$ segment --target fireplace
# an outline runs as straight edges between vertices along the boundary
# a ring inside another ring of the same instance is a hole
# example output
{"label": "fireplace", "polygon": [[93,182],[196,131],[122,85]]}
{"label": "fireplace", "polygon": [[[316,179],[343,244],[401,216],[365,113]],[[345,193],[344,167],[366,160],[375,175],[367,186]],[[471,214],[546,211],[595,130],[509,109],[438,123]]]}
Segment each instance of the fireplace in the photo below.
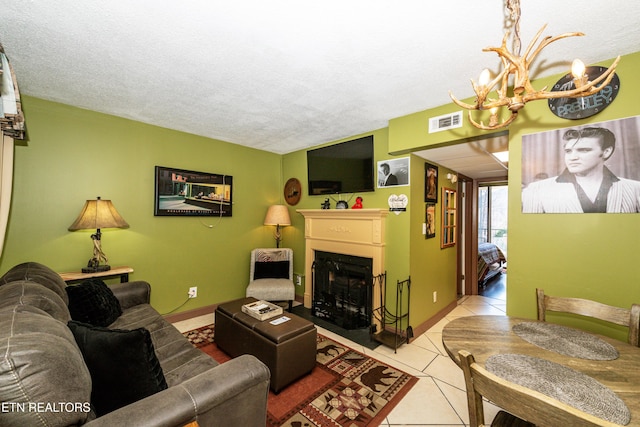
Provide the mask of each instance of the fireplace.
{"label": "fireplace", "polygon": [[[371,313],[380,307],[381,295],[380,284],[374,278],[384,273],[385,221],[389,210],[377,209],[307,209],[297,211],[305,217],[305,282],[304,305],[321,315],[330,316],[329,306],[334,307],[332,296],[321,299],[314,304],[316,297],[314,293],[314,267],[331,269],[316,262],[316,254],[337,254],[340,261],[347,261],[349,274],[336,280],[335,271],[332,278],[323,279],[328,283],[333,282],[331,286],[341,288],[338,294],[342,299],[335,302],[338,311],[333,314],[340,323],[346,320],[347,324],[361,325],[366,320],[368,324],[379,330],[381,326],[375,318],[371,320]],[[366,297],[365,309],[361,309],[354,301],[359,300]],[[368,259],[367,264],[362,266],[361,259]],[[316,309],[321,306],[326,313]],[[344,291],[344,299],[340,296]]]}
{"label": "fireplace", "polygon": [[321,251],[316,251],[312,269],[312,284],[313,290],[312,311],[313,315],[336,324],[346,329],[368,328],[371,324],[372,308],[372,290],[373,284],[372,259],[361,257]]}

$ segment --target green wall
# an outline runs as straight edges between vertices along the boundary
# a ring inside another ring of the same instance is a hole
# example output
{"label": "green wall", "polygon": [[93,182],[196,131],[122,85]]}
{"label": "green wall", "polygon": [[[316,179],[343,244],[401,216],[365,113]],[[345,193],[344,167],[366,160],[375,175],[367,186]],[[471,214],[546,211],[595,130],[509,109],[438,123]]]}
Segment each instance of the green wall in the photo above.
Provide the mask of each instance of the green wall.
{"label": "green wall", "polygon": [[[292,177],[298,178],[302,184],[302,196],[300,202],[295,206],[290,208],[292,227],[286,227],[283,234],[284,244],[293,248],[295,253],[294,268],[297,273],[304,274],[304,255],[305,251],[304,230],[304,217],[294,211],[298,209],[320,209],[323,202],[327,196],[308,196],[306,149],[283,155],[284,181]],[[385,261],[387,272],[387,283],[393,286],[393,298],[390,303],[395,304],[395,286],[398,280],[406,280],[410,274],[409,259],[409,229],[411,210],[409,205],[407,212],[396,215],[390,212],[386,221],[386,234]],[[373,192],[367,192],[355,195],[347,194],[340,196],[332,196],[331,207],[335,209],[335,200],[349,200],[349,206],[353,205],[356,196],[362,196],[364,208],[375,208],[388,209],[388,199],[391,194],[405,194],[410,197],[410,191],[414,184],[414,171],[410,169],[411,177],[411,186],[405,186],[377,189]],[[375,161],[379,161],[408,156],[393,156],[388,154],[388,129],[384,128],[332,142],[324,145],[329,145],[373,134],[374,138]],[[296,292],[301,295],[305,288],[299,287]],[[414,167],[411,161],[410,168]]]}
{"label": "green wall", "polygon": [[[98,196],[111,200],[131,228],[103,230],[103,248],[112,266],[129,265],[135,269],[130,279],[148,280],[152,286],[152,303],[160,312],[165,313],[185,303],[189,286],[198,286],[198,297],[187,302],[178,312],[242,297],[248,280],[250,250],[255,247],[273,247],[272,227],[262,226],[267,207],[280,201],[281,179],[281,156],[224,142],[166,129],[29,97],[22,97],[29,139],[15,148],[15,166],[12,204],[5,247],[0,262],[0,271],[4,272],[17,263],[36,260],[58,271],[74,271],[85,265],[92,254],[91,232],[66,230],[80,212],[85,200]],[[233,216],[229,218],[205,217],[154,217],[154,169],[156,165],[229,175],[233,176]]]}
{"label": "green wall", "polygon": [[[398,215],[390,212],[386,220],[386,234],[385,261],[387,273],[386,305],[395,314],[396,294],[396,282],[411,277],[411,326],[415,327],[425,322],[442,310],[457,298],[456,281],[457,268],[456,247],[440,249],[440,231],[433,239],[426,239],[422,231],[422,225],[425,221],[424,182],[425,178],[424,159],[410,154],[390,155],[389,127],[379,130],[331,142],[325,146],[372,134],[374,135],[376,162],[401,157],[410,156],[410,186],[378,189],[374,192],[362,193],[364,207],[388,209],[388,199],[391,194],[406,194],[409,199],[408,211]],[[285,228],[285,236],[286,244],[294,248],[295,253],[304,254],[304,219],[301,215],[293,213],[294,209],[319,209],[326,196],[308,196],[307,189],[306,149],[283,156],[284,181],[292,177],[298,178],[303,184],[303,195],[299,204],[292,209],[292,226]],[[296,272],[304,273],[304,256],[298,256],[295,262]],[[438,231],[441,223],[441,196],[438,197],[436,224]],[[438,195],[448,182],[441,178],[439,182]],[[440,167],[439,174],[442,177],[452,170]],[[438,292],[438,301],[433,303],[433,291]],[[406,290],[402,304],[406,308]],[[304,288],[298,288],[298,293],[302,294]],[[341,197],[347,199],[352,195],[348,194]],[[333,199],[330,204],[335,207]]]}
{"label": "green wall", "polygon": [[[636,77],[640,69],[640,52],[623,57],[617,69],[622,88],[612,105],[599,114],[587,119],[575,121],[562,120],[551,113],[545,100],[527,104],[520,116],[509,128],[509,237],[507,307],[508,314],[533,318],[536,314],[535,288],[540,287],[552,295],[582,297],[628,308],[631,303],[640,301],[640,272],[635,266],[640,250],[640,216],[636,214],[521,214],[521,138],[526,134],[605,121],[638,115],[640,110],[637,100],[640,83]],[[480,131],[470,126],[465,118],[464,128],[432,134],[428,133],[428,118],[458,111],[457,105],[452,104],[390,120],[389,129],[389,151],[398,154],[454,142],[464,142],[479,135]],[[451,259],[446,259],[442,265],[436,249],[430,247],[428,242],[418,242],[412,230],[411,249],[411,273],[414,278],[424,269],[425,280],[435,282],[449,279]],[[625,333],[621,328],[610,328],[604,325],[597,325],[594,330],[623,338]],[[556,320],[572,324],[581,324],[585,327],[594,327],[569,316],[555,316]],[[552,86],[562,75],[534,82],[534,87]],[[416,305],[430,306],[431,295],[416,295]],[[419,263],[420,258],[434,268],[433,273]],[[412,221],[412,229],[418,225],[419,217]],[[607,66],[613,61],[607,61],[601,64]],[[411,201],[416,202],[418,198],[414,195]]]}
{"label": "green wall", "polygon": [[[0,273],[17,263],[30,260],[42,262],[59,271],[77,270],[91,255],[90,232],[67,232],[85,200],[99,196],[112,201],[132,227],[125,230],[104,230],[103,247],[113,265],[130,265],[136,270],[131,279],[148,280],[152,285],[152,304],[163,313],[183,304],[189,286],[199,286],[199,298],[187,302],[178,312],[241,297],[248,280],[249,251],[256,246],[273,246],[272,228],[261,225],[268,205],[282,202],[283,183],[294,176],[304,184],[300,204],[289,208],[293,226],[283,228],[283,245],[294,249],[294,272],[304,275],[304,218],[295,210],[319,208],[325,196],[307,196],[306,150],[279,155],[118,118],[29,97],[22,98],[28,126],[28,142],[16,147],[13,199],[4,252],[0,261]],[[631,214],[527,215],[521,214],[521,135],[638,115],[640,53],[624,56],[617,71],[622,87],[613,105],[594,117],[579,121],[565,121],[551,114],[544,100],[530,103],[508,129],[510,142],[509,183],[509,244],[507,314],[535,318],[535,287],[543,287],[548,294],[584,297],[619,306],[629,306],[632,301],[640,301],[640,274],[635,266],[640,246],[640,216]],[[387,208],[389,194],[407,194],[410,202],[406,213],[388,215],[386,253],[387,283],[395,286],[396,281],[412,277],[411,323],[415,328],[456,300],[456,257],[454,248],[440,249],[439,237],[424,240],[424,160],[411,155],[411,185],[362,194],[365,208]],[[153,216],[153,167],[157,165],[232,175],[234,179],[234,213],[232,218],[166,218]],[[465,123],[464,128],[428,134],[428,118],[460,110],[451,103],[436,108],[389,120],[389,127],[334,141],[330,144],[374,134],[377,161],[410,155],[411,151],[487,135]],[[441,189],[448,169],[440,167],[438,213],[441,207]],[[600,326],[594,329],[622,338],[624,331]],[[534,82],[535,87],[551,86],[561,75]],[[438,303],[432,303],[432,291],[438,291]],[[559,319],[570,324],[579,322],[574,319]],[[393,305],[395,292],[386,301]]]}
{"label": "green wall", "polygon": [[[411,324],[415,327],[428,320],[457,299],[457,245],[441,249],[442,203],[442,188],[456,189],[456,185],[446,179],[447,173],[454,172],[442,166],[438,166],[438,195],[436,207],[436,234],[434,238],[426,239],[422,231],[422,226],[426,219],[424,196],[424,184],[425,176],[424,159],[412,155],[412,182],[416,183],[412,188],[412,206],[410,230],[410,253],[412,285],[412,297]],[[437,301],[433,303],[433,292],[437,292]]]}
{"label": "green wall", "polygon": [[[510,156],[509,195],[509,239],[509,279],[507,309],[509,314],[535,317],[535,287],[543,288],[549,295],[574,296],[586,298],[621,307],[630,307],[631,303],[640,301],[640,272],[635,266],[640,252],[640,214],[521,214],[521,137],[525,134],[640,115],[637,95],[640,91],[640,84],[636,76],[640,70],[640,53],[623,57],[617,69],[621,84],[620,92],[613,103],[601,113],[585,120],[575,121],[562,120],[551,113],[543,101],[530,110],[527,122],[512,127],[510,135]],[[626,339],[626,333],[602,325],[597,331]],[[550,85],[562,76],[540,82]],[[561,319],[572,324],[583,323],[572,319]],[[610,65],[610,60],[602,65]]]}

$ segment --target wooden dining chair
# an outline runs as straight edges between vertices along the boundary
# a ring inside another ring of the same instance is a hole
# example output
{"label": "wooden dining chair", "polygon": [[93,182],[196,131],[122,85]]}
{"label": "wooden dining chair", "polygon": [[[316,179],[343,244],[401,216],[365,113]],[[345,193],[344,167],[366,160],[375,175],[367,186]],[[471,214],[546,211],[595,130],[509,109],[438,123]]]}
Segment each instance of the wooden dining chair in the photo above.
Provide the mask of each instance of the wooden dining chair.
{"label": "wooden dining chair", "polygon": [[[581,411],[548,396],[498,377],[485,369],[477,363],[471,353],[461,350],[458,354],[464,374],[468,405],[470,427],[483,427],[487,426],[536,427],[578,426],[585,427],[613,427],[618,425]],[[485,424],[483,402],[483,397],[503,409],[496,416],[490,424]]]}
{"label": "wooden dining chair", "polygon": [[550,296],[544,294],[544,289],[536,289],[537,295],[537,306],[538,320],[542,321],[546,321],[546,311],[570,313],[595,318],[619,325],[625,326],[629,328],[628,337],[628,343],[635,346],[640,346],[640,304],[634,304],[628,309],[612,306],[590,300],[578,298],[558,297]]}

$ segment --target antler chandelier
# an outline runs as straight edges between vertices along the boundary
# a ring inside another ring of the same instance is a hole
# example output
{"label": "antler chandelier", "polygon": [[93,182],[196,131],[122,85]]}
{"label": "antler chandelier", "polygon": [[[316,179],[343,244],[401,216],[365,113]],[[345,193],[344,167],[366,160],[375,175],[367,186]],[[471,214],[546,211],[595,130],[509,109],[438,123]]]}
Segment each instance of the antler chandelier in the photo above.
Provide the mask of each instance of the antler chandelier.
{"label": "antler chandelier", "polygon": [[[547,91],[547,87],[537,91],[532,86],[529,74],[530,65],[542,50],[551,43],[564,38],[585,35],[580,32],[572,32],[553,37],[548,35],[535,47],[542,33],[546,29],[546,24],[540,29],[521,57],[520,50],[521,45],[519,32],[520,10],[520,0],[506,0],[506,7],[509,13],[513,34],[512,46],[513,52],[508,51],[507,44],[511,32],[507,30],[500,47],[489,47],[482,50],[488,52],[496,52],[500,57],[502,64],[502,71],[492,80],[488,69],[483,70],[477,84],[471,79],[472,86],[476,95],[476,104],[469,104],[459,101],[450,91],[449,95],[455,104],[469,110],[468,116],[470,121],[475,127],[485,130],[492,130],[506,127],[516,119],[519,111],[527,102],[536,100],[556,98],[575,98],[591,95],[598,92],[608,85],[615,73],[615,69],[620,59],[620,55],[607,70],[592,81],[588,81],[588,77],[585,73],[585,65],[578,59],[573,61],[572,69],[574,89],[559,91]],[[490,110],[491,115],[487,126],[482,121],[478,122],[472,118],[471,110]],[[498,120],[498,110],[502,106],[511,111],[511,115],[500,124]],[[498,99],[492,99],[487,95],[499,84],[497,91]],[[508,92],[510,80],[513,86],[510,97]]]}

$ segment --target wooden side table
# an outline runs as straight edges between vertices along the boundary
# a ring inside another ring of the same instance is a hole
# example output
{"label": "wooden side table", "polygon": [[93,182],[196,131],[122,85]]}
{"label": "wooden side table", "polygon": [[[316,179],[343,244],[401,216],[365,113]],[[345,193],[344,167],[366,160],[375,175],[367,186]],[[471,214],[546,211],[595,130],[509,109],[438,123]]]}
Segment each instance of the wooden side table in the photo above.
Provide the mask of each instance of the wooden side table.
{"label": "wooden side table", "polygon": [[107,278],[120,276],[120,283],[128,282],[130,273],[134,271],[131,267],[125,266],[121,266],[117,267],[113,267],[109,270],[91,273],[84,273],[80,271],[62,273],[58,273],[67,284],[78,282],[92,278]]}

